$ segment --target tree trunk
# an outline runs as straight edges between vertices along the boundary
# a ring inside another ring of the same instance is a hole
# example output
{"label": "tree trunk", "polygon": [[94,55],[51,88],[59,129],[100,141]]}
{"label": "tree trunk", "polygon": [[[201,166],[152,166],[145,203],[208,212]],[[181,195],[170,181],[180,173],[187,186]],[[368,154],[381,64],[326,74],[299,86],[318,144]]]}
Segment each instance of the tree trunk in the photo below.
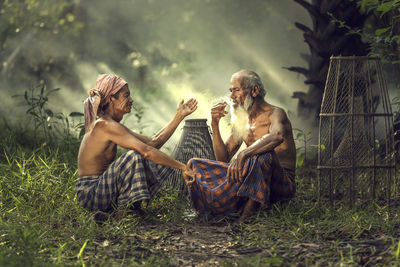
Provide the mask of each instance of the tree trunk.
{"label": "tree trunk", "polygon": [[[368,45],[362,42],[358,35],[348,35],[346,28],[340,28],[338,24],[332,21],[331,13],[337,19],[344,22],[352,28],[362,28],[365,22],[366,16],[360,13],[358,8],[355,2],[335,0],[312,0],[310,3],[304,0],[293,0],[307,10],[312,19],[312,28],[306,26],[296,21],[295,26],[303,32],[304,41],[309,45],[310,55],[302,55],[302,58],[306,60],[308,64],[308,69],[301,67],[287,67],[288,70],[304,75],[306,79],[305,83],[309,85],[308,93],[294,92],[292,97],[299,99],[298,106],[298,117],[305,118],[313,117],[317,119],[319,116],[320,107],[330,60],[330,56],[350,56],[354,55],[359,56],[367,55],[368,51]],[[315,124],[319,121],[315,119]]]}

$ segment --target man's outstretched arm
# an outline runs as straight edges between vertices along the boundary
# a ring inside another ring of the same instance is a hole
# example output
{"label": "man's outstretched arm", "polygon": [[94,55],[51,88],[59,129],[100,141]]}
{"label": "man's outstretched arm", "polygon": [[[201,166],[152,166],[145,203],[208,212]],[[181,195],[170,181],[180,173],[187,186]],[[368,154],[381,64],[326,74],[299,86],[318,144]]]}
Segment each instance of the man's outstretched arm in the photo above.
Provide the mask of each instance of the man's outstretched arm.
{"label": "man's outstretched arm", "polygon": [[131,134],[129,130],[123,125],[117,122],[111,121],[107,121],[99,125],[107,139],[120,146],[124,148],[134,150],[141,154],[144,158],[149,160],[157,164],[163,165],[182,170],[186,176],[194,177],[194,172],[189,169],[186,165],[170,157],[164,153],[159,150],[144,143]]}
{"label": "man's outstretched arm", "polygon": [[178,104],[178,105],[176,113],[170,122],[162,129],[156,134],[154,135],[148,145],[158,149],[162,147],[165,143],[172,135],[173,134],[180,123],[184,118],[194,112],[197,108],[197,100],[193,99],[188,100],[185,104],[183,100]]}
{"label": "man's outstretched arm", "polygon": [[156,134],[152,138],[134,132],[130,130],[127,131],[132,135],[144,143],[155,148],[160,149],[169,139],[175,131],[178,126],[183,119],[187,116],[194,112],[197,108],[197,101],[194,99],[190,99],[185,104],[183,100],[178,104],[177,112],[169,123]]}

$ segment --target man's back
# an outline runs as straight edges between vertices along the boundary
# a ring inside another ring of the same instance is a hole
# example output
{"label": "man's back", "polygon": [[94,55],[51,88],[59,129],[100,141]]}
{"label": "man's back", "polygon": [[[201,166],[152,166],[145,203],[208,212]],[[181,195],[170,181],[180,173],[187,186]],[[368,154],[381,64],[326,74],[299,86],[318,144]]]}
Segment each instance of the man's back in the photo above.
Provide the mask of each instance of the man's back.
{"label": "man's back", "polygon": [[102,174],[104,171],[115,158],[117,148],[116,144],[105,138],[104,129],[107,125],[107,120],[100,118],[102,119],[97,120],[92,129],[84,135],[80,146],[78,158],[78,164],[79,176],[95,175]]}

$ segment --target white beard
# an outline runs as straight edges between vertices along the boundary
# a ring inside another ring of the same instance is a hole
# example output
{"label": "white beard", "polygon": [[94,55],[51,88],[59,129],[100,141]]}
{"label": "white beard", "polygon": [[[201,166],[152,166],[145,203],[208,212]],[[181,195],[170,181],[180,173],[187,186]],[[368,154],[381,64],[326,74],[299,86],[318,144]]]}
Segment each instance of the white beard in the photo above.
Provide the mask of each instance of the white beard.
{"label": "white beard", "polygon": [[231,120],[232,132],[233,138],[236,140],[243,140],[248,135],[250,127],[249,122],[249,112],[253,104],[254,100],[249,93],[247,95],[243,104],[243,105],[239,104],[236,108],[232,105],[230,105]]}

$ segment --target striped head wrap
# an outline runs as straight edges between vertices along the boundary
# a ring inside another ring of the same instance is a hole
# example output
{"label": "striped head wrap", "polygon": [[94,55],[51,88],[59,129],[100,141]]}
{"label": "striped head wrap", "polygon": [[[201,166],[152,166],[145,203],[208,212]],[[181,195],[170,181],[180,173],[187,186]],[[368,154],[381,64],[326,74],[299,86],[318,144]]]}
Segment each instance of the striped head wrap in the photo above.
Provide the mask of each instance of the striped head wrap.
{"label": "striped head wrap", "polygon": [[85,127],[85,131],[88,132],[91,128],[97,116],[103,115],[103,107],[110,103],[111,96],[117,93],[121,88],[127,84],[121,77],[111,74],[102,74],[98,76],[95,88],[88,91],[89,96],[84,102],[84,111]]}

